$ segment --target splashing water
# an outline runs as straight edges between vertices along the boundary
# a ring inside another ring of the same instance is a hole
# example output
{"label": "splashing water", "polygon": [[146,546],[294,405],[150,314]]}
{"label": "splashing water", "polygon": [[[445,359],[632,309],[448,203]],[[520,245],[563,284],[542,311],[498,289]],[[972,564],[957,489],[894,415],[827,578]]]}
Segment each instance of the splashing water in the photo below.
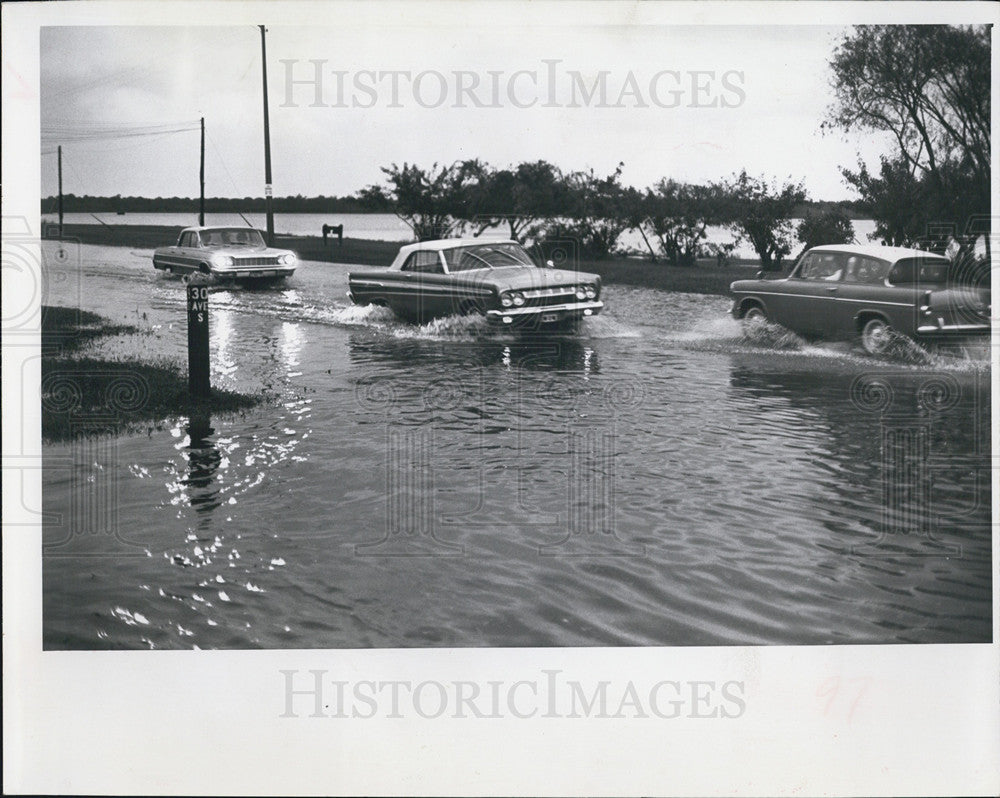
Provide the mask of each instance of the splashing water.
{"label": "splashing water", "polygon": [[938,359],[916,342],[904,335],[890,329],[887,333],[887,340],[881,352],[877,356],[894,362],[913,365],[928,365],[933,363]]}
{"label": "splashing water", "polygon": [[806,346],[805,341],[798,335],[782,326],[757,319],[753,319],[742,323],[742,334],[743,342],[753,346],[776,350],[803,350]]}
{"label": "splashing water", "polygon": [[340,324],[352,326],[360,326],[372,324],[378,325],[392,322],[396,320],[395,314],[388,308],[376,305],[350,305],[341,308],[337,308],[330,313],[329,321],[335,324]]}
{"label": "splashing water", "polygon": [[588,338],[597,339],[626,338],[638,338],[642,336],[638,330],[623,323],[619,320],[609,315],[603,314],[586,319],[580,327],[580,333]]}
{"label": "splashing water", "polygon": [[392,331],[394,336],[401,339],[471,339],[493,338],[507,331],[491,326],[485,317],[476,315],[461,316],[453,315],[435,319],[421,325],[402,325]]}

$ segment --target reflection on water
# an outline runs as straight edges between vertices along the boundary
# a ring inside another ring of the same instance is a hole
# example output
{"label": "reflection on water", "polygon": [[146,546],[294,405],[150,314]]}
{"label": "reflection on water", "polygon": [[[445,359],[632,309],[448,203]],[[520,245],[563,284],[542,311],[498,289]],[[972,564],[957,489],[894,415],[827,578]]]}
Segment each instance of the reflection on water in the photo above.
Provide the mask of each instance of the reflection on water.
{"label": "reflection on water", "polygon": [[[187,445],[181,453],[187,459],[188,473],[176,484],[183,486],[179,497],[200,513],[209,514],[220,504],[218,487],[214,483],[217,470],[228,467],[228,459],[224,461],[218,447],[210,438],[214,433],[209,414],[205,411],[200,411],[189,419],[187,430]],[[208,519],[199,520],[199,525],[207,526]]]}
{"label": "reflection on water", "polygon": [[280,337],[281,360],[286,368],[286,377],[291,378],[301,376],[301,371],[295,370],[299,365],[299,359],[304,340],[304,336],[300,325],[296,323],[283,322]]}
{"label": "reflection on water", "polygon": [[[726,316],[726,300],[608,286],[609,315],[586,322],[575,335],[515,336],[471,319],[447,319],[422,327],[400,324],[387,311],[345,307],[346,270],[331,266],[297,273],[294,284],[267,291],[215,290],[212,295],[213,380],[217,385],[266,393],[262,409],[234,417],[173,418],[161,432],[103,440],[106,452],[69,444],[46,448],[44,600],[45,644],[48,648],[645,645],[946,642],[990,640],[989,370],[983,362],[902,363],[860,356],[846,347],[787,346],[766,336],[749,336]],[[150,311],[164,355],[183,350],[183,292],[176,283],[124,266],[88,275],[110,308],[133,302],[136,281],[154,294]],[[84,533],[73,512],[107,494],[118,497],[104,527]]]}

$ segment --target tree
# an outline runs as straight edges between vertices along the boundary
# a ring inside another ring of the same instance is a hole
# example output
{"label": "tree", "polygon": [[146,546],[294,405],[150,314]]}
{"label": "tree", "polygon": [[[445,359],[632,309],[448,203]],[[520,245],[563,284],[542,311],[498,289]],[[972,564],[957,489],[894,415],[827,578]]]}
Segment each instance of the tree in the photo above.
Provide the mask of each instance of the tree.
{"label": "tree", "polygon": [[749,177],[744,170],[722,185],[729,208],[730,221],[726,224],[737,233],[738,240],[748,240],[760,258],[763,270],[780,270],[782,259],[791,251],[793,226],[790,218],[796,206],[807,199],[802,183],[786,183],[781,188],[770,184],[764,179]]}
{"label": "tree", "polygon": [[362,198],[368,205],[391,204],[396,214],[410,226],[419,241],[445,238],[461,230],[464,218],[476,215],[469,212],[470,201],[478,194],[478,181],[485,167],[479,161],[467,161],[446,166],[435,163],[427,170],[404,162],[401,167],[394,163],[389,167],[383,167],[382,171],[386,176],[388,187],[370,186],[360,192]]}
{"label": "tree", "polygon": [[652,196],[651,191],[641,192],[633,187],[626,187],[622,199],[623,213],[629,229],[633,229],[640,233],[649,253],[650,261],[657,262],[657,253],[648,239],[646,228],[651,226]]}
{"label": "tree", "polygon": [[680,183],[670,179],[663,179],[658,182],[648,194],[649,224],[669,262],[674,265],[694,265],[703,247],[702,243],[707,237],[707,226],[724,222],[725,210],[724,191],[717,185],[704,186]]}
{"label": "tree", "polygon": [[513,168],[490,170],[483,175],[482,190],[475,203],[479,216],[474,220],[477,235],[487,228],[504,224],[508,226],[511,238],[522,243],[535,231],[539,222],[556,218],[565,212],[568,200],[568,190],[565,178],[557,167],[545,161],[540,160],[533,162],[524,162]]}
{"label": "tree", "polygon": [[570,221],[554,220],[547,224],[541,232],[540,243],[569,239],[576,241],[581,254],[596,258],[607,258],[617,247],[618,238],[630,225],[631,213],[628,190],[619,182],[624,163],[619,163],[615,171],[606,177],[598,177],[592,169],[586,172],[574,172],[566,177],[566,215]]}
{"label": "tree", "polygon": [[870,215],[875,221],[874,237],[886,245],[897,246],[912,244],[924,235],[933,216],[932,201],[928,194],[926,182],[913,174],[908,162],[901,157],[890,159],[882,157],[878,173],[871,173],[865,164],[859,163],[858,171],[850,175],[849,180],[864,199],[864,212]]}
{"label": "tree", "polygon": [[797,236],[807,249],[824,244],[845,244],[853,242],[855,237],[853,225],[849,217],[841,208],[830,208],[822,211],[809,211],[797,227]]}
{"label": "tree", "polygon": [[[857,190],[867,208],[884,228],[883,239],[909,244],[926,234],[929,223],[952,223],[959,235],[972,216],[990,212],[990,31],[988,26],[858,26],[840,42],[831,61],[835,99],[823,127],[887,132],[895,138],[896,156],[882,158],[877,178],[862,163],[857,171],[842,170],[847,182]],[[893,204],[903,199],[915,203],[903,209]]]}

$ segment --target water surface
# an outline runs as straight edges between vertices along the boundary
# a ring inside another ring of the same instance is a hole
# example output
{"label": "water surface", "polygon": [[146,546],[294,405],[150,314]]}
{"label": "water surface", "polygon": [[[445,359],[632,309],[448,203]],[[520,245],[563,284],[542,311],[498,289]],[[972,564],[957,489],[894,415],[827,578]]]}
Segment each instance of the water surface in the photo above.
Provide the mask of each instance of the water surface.
{"label": "water surface", "polygon": [[[211,298],[214,385],[265,393],[263,406],[240,416],[208,419],[212,432],[194,430],[183,416],[125,435],[44,447],[44,641],[47,648],[230,648],[791,644],[989,641],[991,628],[989,370],[986,359],[919,357],[880,361],[843,346],[810,346],[771,327],[747,332],[727,317],[727,299],[618,286],[606,287],[607,312],[572,334],[531,339],[494,331],[475,319],[448,319],[420,327],[397,322],[387,310],[354,308],[345,297],[348,266],[306,263],[286,285],[275,289],[215,288]],[[89,246],[60,259],[47,251],[51,302],[71,304],[154,329],[140,340],[147,356],[181,360],[185,344],[183,283],[152,271],[148,252]]]}

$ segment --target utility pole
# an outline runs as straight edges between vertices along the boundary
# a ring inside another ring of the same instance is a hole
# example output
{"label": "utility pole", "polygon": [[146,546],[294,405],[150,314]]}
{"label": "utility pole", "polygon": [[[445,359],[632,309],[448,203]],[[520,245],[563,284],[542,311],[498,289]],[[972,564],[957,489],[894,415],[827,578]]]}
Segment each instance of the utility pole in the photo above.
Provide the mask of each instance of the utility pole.
{"label": "utility pole", "polygon": [[62,148],[59,144],[57,148],[58,172],[58,205],[59,227],[59,237],[62,238],[63,232],[63,196],[62,173]]}
{"label": "utility pole", "polygon": [[273,246],[274,232],[271,162],[270,149],[268,102],[268,96],[266,58],[265,25],[259,25],[261,35],[262,61],[263,101],[265,168],[265,192],[267,227],[267,246]]}
{"label": "utility pole", "polygon": [[204,227],[205,221],[205,119],[201,116],[201,134],[200,157],[200,195],[199,218],[199,225]]}

